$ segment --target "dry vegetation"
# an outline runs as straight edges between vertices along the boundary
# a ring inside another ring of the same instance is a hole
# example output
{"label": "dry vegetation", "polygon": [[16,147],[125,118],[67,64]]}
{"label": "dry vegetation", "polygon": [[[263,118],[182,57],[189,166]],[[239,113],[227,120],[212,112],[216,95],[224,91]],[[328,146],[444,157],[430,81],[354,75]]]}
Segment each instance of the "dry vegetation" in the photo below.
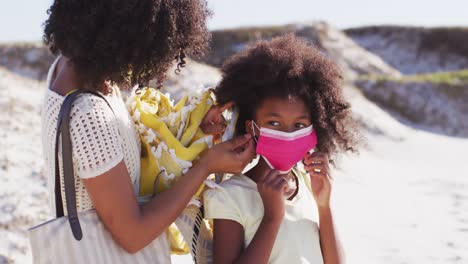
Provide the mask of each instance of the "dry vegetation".
{"label": "dry vegetation", "polygon": [[468,27],[444,27],[430,28],[418,27],[396,26],[371,26],[367,27],[354,28],[345,30],[345,33],[352,35],[369,35],[378,34],[389,37],[395,34],[408,33],[413,35],[417,34],[421,36],[420,46],[420,51],[431,51],[443,53],[453,53],[468,59],[468,45],[464,45],[464,43],[468,43]]}
{"label": "dry vegetation", "polygon": [[394,113],[410,121],[411,123],[424,128],[453,136],[468,137],[468,94],[468,70],[453,72],[445,72],[404,76],[400,78],[394,78],[386,76],[362,76],[355,82],[357,86],[361,88],[366,97]]}
{"label": "dry vegetation", "polygon": [[54,57],[45,46],[38,42],[39,43],[18,43],[0,44],[0,65],[7,69],[25,77],[37,80],[44,80],[46,77],[48,69]]}

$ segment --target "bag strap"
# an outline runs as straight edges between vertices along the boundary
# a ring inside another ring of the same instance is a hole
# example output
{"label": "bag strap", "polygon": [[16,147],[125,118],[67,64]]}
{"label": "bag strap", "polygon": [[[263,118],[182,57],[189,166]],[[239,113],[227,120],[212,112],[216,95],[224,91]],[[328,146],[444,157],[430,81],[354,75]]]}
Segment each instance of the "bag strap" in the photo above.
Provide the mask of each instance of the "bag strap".
{"label": "bag strap", "polygon": [[198,210],[195,218],[194,221],[193,233],[192,238],[192,245],[191,252],[193,260],[195,264],[198,264],[197,251],[198,238],[200,233],[201,225],[204,218],[204,211],[203,204]]}
{"label": "bag strap", "polygon": [[104,100],[111,109],[115,116],[115,114],[111,106],[104,96],[94,91],[76,90],[66,96],[62,104],[58,117],[55,150],[55,196],[56,214],[57,218],[64,216],[63,203],[60,180],[60,172],[58,155],[60,135],[61,135],[62,151],[62,157],[65,193],[68,218],[72,232],[76,240],[82,240],[82,232],[78,217],[76,202],[75,183],[73,163],[72,152],[72,144],[70,134],[70,114],[72,107],[72,103],[77,99],[79,95],[85,93],[92,94]]}

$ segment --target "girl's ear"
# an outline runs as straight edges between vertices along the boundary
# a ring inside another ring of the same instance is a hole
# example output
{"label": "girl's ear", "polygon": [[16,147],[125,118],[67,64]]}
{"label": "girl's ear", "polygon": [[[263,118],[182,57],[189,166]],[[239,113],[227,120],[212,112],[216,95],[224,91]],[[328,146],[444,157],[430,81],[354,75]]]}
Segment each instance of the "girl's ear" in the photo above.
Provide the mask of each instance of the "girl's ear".
{"label": "girl's ear", "polygon": [[252,136],[254,135],[252,129],[252,120],[246,120],[244,126],[245,124],[246,133],[251,134]]}

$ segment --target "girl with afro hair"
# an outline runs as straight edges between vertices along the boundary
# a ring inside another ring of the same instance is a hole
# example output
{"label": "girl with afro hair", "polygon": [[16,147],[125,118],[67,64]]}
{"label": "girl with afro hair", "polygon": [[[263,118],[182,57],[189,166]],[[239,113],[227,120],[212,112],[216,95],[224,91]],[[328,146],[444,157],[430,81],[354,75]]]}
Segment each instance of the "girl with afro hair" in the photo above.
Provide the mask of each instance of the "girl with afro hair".
{"label": "girl with afro hair", "polygon": [[230,58],[222,67],[223,80],[215,90],[216,100],[221,104],[234,101],[237,111],[236,133],[250,133],[256,142],[256,153],[259,157],[257,164],[243,174],[237,174],[222,182],[219,188],[206,191],[204,195],[205,218],[214,219],[214,263],[343,263],[344,259],[340,243],[335,230],[330,201],[332,186],[330,167],[331,158],[345,151],[355,151],[358,132],[351,116],[350,105],[342,96],[341,75],[337,67],[318,50],[291,34],[268,41],[263,41]]}

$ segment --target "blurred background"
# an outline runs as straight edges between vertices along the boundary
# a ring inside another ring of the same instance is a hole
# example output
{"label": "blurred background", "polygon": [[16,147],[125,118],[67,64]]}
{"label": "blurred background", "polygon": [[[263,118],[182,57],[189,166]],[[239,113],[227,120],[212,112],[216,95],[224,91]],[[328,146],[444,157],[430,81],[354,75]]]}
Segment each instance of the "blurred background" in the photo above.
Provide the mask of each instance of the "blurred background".
{"label": "blurred background", "polygon": [[[188,89],[216,85],[220,78],[218,68],[227,57],[261,39],[269,39],[292,31],[318,47],[341,67],[345,76],[344,91],[353,108],[355,116],[362,125],[368,143],[359,156],[345,156],[341,158],[335,171],[333,206],[338,231],[344,244],[348,263],[371,264],[468,263],[468,17],[466,13],[468,2],[463,0],[410,0],[382,0],[324,1],[298,0],[281,1],[263,0],[208,0],[214,15],[208,24],[213,34],[212,51],[199,61],[190,61],[179,77],[171,74],[166,86],[176,97]],[[54,58],[41,43],[42,27],[51,0],[14,0],[0,3],[0,263],[31,263],[26,232],[28,228],[50,218],[40,136],[40,114],[47,70]],[[174,257],[175,263],[191,263],[190,257]]]}

